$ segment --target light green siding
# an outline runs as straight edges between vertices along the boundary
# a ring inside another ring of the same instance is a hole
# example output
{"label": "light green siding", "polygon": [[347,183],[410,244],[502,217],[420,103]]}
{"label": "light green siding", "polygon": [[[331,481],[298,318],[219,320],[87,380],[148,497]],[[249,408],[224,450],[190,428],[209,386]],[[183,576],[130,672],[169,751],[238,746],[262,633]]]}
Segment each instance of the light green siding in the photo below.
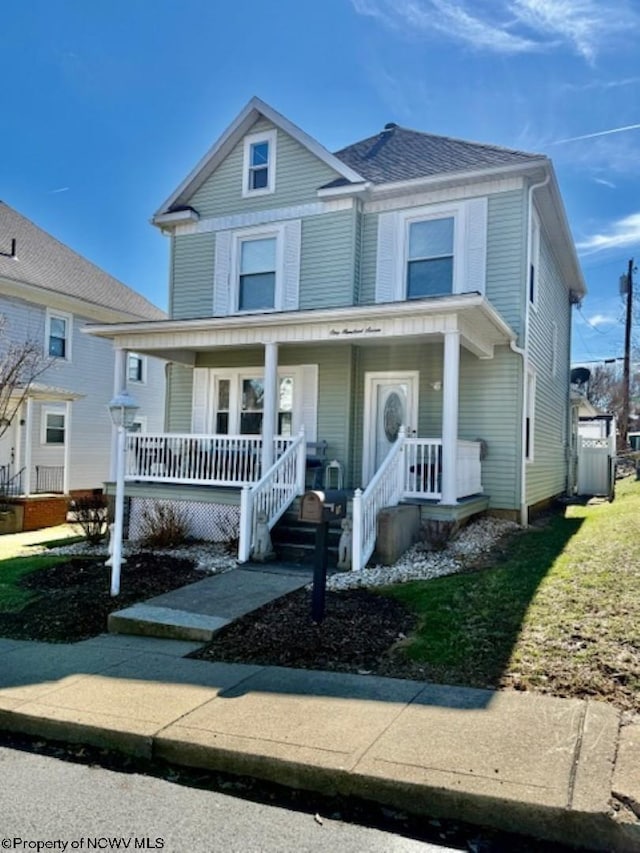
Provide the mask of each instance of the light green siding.
{"label": "light green siding", "polygon": [[[534,434],[533,461],[527,464],[527,479],[526,496],[528,504],[533,505],[554,495],[562,493],[566,489],[567,465],[569,386],[570,315],[568,292],[561,279],[544,231],[541,235],[541,247],[537,286],[537,306],[530,313],[529,355],[536,372],[536,394],[534,414]],[[554,376],[554,322],[556,330],[557,344],[555,357],[556,367]]]}
{"label": "light green siding", "polygon": [[193,371],[189,368],[174,363],[170,365],[167,378],[166,397],[166,429],[170,432],[190,432],[192,417],[192,383]]}
{"label": "light green siding", "polygon": [[354,285],[356,213],[354,209],[305,218],[302,224],[302,242],[299,309],[327,308],[354,305]]}
{"label": "light green siding", "polygon": [[174,319],[184,319],[213,316],[213,296],[215,241],[215,234],[211,233],[197,234],[172,237],[172,267],[170,297],[170,316]]}
{"label": "light green siding", "polygon": [[488,196],[486,296],[503,318],[517,334],[521,334],[525,295],[526,237],[526,194],[524,189]]}
{"label": "light green siding", "polygon": [[[222,216],[229,214],[284,207],[317,201],[317,191],[319,187],[337,178],[338,174],[290,136],[278,129],[276,149],[276,179],[275,192],[261,196],[242,198],[243,166],[243,141],[241,140],[207,180],[187,202],[199,212],[201,218]],[[272,129],[273,125],[265,120],[260,120],[251,128],[250,133]]]}
{"label": "light green siding", "polygon": [[487,444],[487,456],[482,465],[482,480],[485,494],[489,496],[491,509],[517,509],[520,502],[520,467],[522,372],[522,359],[506,347],[497,347],[493,359],[481,360],[464,350],[461,354],[459,404],[459,438],[468,440],[483,439]]}

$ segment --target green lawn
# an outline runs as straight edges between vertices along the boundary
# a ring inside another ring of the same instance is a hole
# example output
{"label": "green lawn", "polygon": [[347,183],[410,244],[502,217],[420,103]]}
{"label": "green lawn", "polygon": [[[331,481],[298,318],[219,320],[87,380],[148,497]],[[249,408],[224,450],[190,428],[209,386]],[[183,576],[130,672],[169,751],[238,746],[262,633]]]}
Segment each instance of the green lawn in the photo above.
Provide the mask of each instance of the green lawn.
{"label": "green lawn", "polygon": [[2,613],[13,613],[18,612],[28,603],[38,596],[43,594],[19,586],[18,581],[26,574],[64,562],[68,560],[68,556],[40,555],[36,555],[28,557],[20,557],[0,561],[0,636],[2,623]]}
{"label": "green lawn", "polygon": [[424,666],[425,678],[445,683],[478,686],[506,686],[561,695],[602,698],[622,708],[640,711],[640,483],[631,478],[619,483],[615,502],[569,506],[563,515],[554,516],[546,526],[517,534],[490,568],[429,581],[413,582],[386,590],[419,613],[420,626],[405,646],[404,653]]}

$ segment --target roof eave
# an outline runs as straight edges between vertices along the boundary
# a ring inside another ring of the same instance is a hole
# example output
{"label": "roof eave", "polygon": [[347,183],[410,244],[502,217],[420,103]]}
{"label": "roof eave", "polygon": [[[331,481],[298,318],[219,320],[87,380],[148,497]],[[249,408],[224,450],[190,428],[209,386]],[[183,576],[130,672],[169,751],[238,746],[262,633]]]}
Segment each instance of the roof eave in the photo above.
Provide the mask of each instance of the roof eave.
{"label": "roof eave", "polygon": [[539,157],[528,162],[453,172],[445,172],[434,175],[401,181],[370,184],[371,197],[377,199],[400,194],[419,191],[423,189],[431,189],[452,184],[458,184],[521,175],[525,177],[549,168],[550,160],[545,157]]}

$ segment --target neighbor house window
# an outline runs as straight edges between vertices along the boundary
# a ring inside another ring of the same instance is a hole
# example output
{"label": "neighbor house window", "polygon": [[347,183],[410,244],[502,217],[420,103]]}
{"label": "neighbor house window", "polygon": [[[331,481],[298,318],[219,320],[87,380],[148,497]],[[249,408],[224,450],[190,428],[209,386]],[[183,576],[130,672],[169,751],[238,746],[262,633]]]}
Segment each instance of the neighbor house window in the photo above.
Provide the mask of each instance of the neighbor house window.
{"label": "neighbor house window", "polygon": [[65,417],[64,413],[45,411],[43,423],[43,443],[50,445],[63,445],[65,440]]}
{"label": "neighbor house window", "polygon": [[144,382],[144,360],[142,357],[132,353],[128,353],[127,370],[128,380],[132,382],[137,382],[139,383]]}
{"label": "neighbor house window", "polygon": [[409,222],[407,266],[407,299],[450,294],[453,290],[454,222],[452,217]]}
{"label": "neighbor house window", "polygon": [[238,289],[238,308],[242,311],[251,311],[263,309],[271,309],[275,308],[276,284],[276,262],[277,240],[276,236],[258,239],[245,239],[240,242],[239,274]]}
{"label": "neighbor house window", "polygon": [[71,315],[61,313],[47,312],[46,323],[46,351],[48,356],[66,360],[70,360],[71,352],[71,335],[72,319]]}
{"label": "neighbor house window", "polygon": [[245,137],[244,143],[243,196],[272,193],[275,189],[275,166],[276,130],[253,134]]}

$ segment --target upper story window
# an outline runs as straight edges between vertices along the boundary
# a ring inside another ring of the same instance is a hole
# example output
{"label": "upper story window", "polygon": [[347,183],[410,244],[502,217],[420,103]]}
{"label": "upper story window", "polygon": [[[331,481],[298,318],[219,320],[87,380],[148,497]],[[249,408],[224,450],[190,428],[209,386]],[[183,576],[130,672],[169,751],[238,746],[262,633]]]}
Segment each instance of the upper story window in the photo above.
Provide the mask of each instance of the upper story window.
{"label": "upper story window", "polygon": [[46,328],[45,332],[46,344],[46,352],[48,356],[65,360],[71,360],[71,340],[72,316],[67,313],[48,311],[46,317]]}
{"label": "upper story window", "polygon": [[243,196],[250,196],[273,193],[275,189],[276,137],[276,130],[271,130],[263,133],[251,134],[245,137],[244,144],[243,173]]}
{"label": "upper story window", "polygon": [[460,200],[398,210],[382,211],[378,217],[375,300],[379,303],[411,299],[438,298],[451,294],[474,293],[485,294],[486,275],[488,202],[486,196],[467,200]]}
{"label": "upper story window", "polygon": [[145,361],[142,357],[134,353],[129,353],[127,361],[127,374],[128,380],[132,382],[143,383],[145,380]]}
{"label": "upper story window", "polygon": [[244,239],[240,241],[240,250],[238,284],[238,309],[242,311],[253,311],[263,309],[271,309],[275,308],[276,282],[276,263],[277,241],[275,237],[256,239]]}
{"label": "upper story window", "polygon": [[409,227],[407,261],[407,299],[449,294],[453,289],[454,237],[454,217],[410,222]]}
{"label": "upper story window", "polygon": [[234,230],[217,231],[215,242],[213,303],[213,316],[227,316],[241,312],[252,312],[294,310],[298,307],[299,293],[302,221],[297,219]]}

